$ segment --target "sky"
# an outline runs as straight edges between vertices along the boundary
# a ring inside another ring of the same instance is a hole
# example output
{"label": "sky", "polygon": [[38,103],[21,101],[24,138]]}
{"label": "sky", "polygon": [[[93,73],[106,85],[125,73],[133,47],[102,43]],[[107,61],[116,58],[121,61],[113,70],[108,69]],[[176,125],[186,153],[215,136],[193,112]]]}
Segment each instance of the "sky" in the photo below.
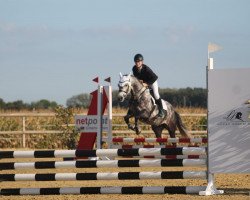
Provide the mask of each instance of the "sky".
{"label": "sky", "polygon": [[250,0],[132,0],[4,0],[0,0],[0,97],[6,102],[20,100],[28,103],[42,99],[46,99],[65,105],[67,98],[83,93],[90,93],[98,86],[91,80],[99,75],[102,85],[105,78],[111,77],[113,89],[117,89],[119,77],[119,72],[129,73],[134,65],[133,58],[136,53],[141,53],[144,57],[144,63],[149,66],[158,75],[159,88],[165,88],[206,87],[207,46],[209,42],[221,45],[223,49],[210,55],[214,60],[214,68],[243,68],[250,67]]}

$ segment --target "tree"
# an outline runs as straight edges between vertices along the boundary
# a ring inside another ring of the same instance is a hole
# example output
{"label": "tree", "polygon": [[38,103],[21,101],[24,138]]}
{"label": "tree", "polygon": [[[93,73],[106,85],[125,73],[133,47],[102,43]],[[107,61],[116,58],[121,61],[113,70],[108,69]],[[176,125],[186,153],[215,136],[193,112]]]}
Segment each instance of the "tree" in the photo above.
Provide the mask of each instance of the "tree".
{"label": "tree", "polygon": [[43,99],[41,100],[40,100],[36,102],[32,102],[30,106],[32,110],[33,109],[54,109],[58,104],[54,101],[50,102],[49,100]]}
{"label": "tree", "polygon": [[0,109],[4,109],[5,107],[5,103],[3,99],[1,97],[0,100]]}
{"label": "tree", "polygon": [[24,108],[25,108],[26,105],[24,104],[22,100],[16,100],[18,101],[10,102],[6,103],[5,105],[5,109],[14,110],[20,110]]}
{"label": "tree", "polygon": [[[177,89],[173,88],[173,89],[168,88],[162,89],[159,90],[161,98],[165,99],[175,107],[183,107],[188,106],[197,107],[201,107],[206,108],[207,96],[207,94],[206,89],[202,88],[194,88],[186,87],[188,88],[183,88]],[[113,106],[127,107],[128,101],[122,102],[124,103],[119,103],[117,99],[115,98],[117,95],[118,91],[114,91],[113,94]]]}
{"label": "tree", "polygon": [[89,106],[90,102],[90,95],[88,94],[80,94],[75,96],[74,96],[68,99],[67,99],[66,103],[67,107],[74,108],[78,108],[82,107],[83,108],[87,108]]}

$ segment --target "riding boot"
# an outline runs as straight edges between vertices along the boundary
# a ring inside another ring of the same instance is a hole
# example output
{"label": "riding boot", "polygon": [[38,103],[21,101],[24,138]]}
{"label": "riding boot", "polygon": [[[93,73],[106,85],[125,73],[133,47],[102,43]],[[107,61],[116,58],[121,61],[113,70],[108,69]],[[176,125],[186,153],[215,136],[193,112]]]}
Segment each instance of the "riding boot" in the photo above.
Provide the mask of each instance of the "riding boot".
{"label": "riding boot", "polygon": [[159,111],[158,116],[160,117],[164,117],[165,112],[164,111],[161,98],[157,100],[156,101],[157,106],[158,104]]}

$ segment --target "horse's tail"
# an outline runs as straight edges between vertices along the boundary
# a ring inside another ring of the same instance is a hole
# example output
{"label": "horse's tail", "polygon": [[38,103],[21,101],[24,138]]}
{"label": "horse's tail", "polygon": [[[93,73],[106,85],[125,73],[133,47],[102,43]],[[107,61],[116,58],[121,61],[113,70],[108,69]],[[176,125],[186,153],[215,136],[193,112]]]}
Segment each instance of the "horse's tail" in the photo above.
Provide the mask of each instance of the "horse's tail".
{"label": "horse's tail", "polygon": [[176,124],[179,130],[181,135],[186,138],[192,138],[192,135],[189,133],[188,132],[184,124],[183,123],[181,118],[179,114],[175,111],[173,112],[175,112],[176,120]]}

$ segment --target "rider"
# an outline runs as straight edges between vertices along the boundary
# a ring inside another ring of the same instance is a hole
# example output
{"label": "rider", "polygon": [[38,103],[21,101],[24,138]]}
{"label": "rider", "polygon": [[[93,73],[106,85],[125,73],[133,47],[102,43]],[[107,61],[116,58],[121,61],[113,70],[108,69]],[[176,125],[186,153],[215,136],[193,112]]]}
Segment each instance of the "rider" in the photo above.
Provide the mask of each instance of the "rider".
{"label": "rider", "polygon": [[147,65],[143,64],[143,57],[141,54],[137,54],[134,56],[134,60],[135,64],[132,69],[133,71],[133,75],[137,78],[142,82],[144,86],[149,86],[153,91],[154,97],[159,108],[159,111],[158,115],[159,117],[163,117],[164,116],[164,112],[162,103],[158,90],[158,83],[157,81],[158,77]]}

